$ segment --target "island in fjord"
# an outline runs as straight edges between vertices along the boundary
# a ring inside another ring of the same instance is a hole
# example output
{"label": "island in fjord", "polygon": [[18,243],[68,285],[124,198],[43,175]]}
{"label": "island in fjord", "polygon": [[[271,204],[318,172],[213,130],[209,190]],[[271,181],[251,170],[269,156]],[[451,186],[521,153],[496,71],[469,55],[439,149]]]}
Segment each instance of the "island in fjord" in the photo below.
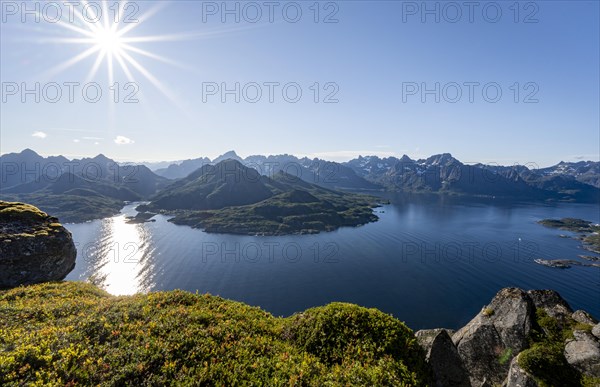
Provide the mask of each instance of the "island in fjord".
{"label": "island in fjord", "polygon": [[[573,266],[600,267],[600,225],[594,223],[586,220],[575,218],[564,218],[560,219],[544,219],[537,222],[544,226],[571,232],[576,234],[572,238],[581,241],[582,243],[581,248],[594,254],[595,255],[580,254],[579,256],[582,260],[591,262],[593,263],[585,263],[579,260],[567,259],[550,260],[544,259],[536,259],[535,262],[542,265],[555,268],[565,269]],[[565,238],[570,238],[570,236],[561,234],[560,237]]]}
{"label": "island in fjord", "polygon": [[545,219],[538,222],[547,227],[555,228],[572,232],[579,234],[575,238],[582,241],[582,248],[593,253],[600,254],[600,225],[590,221],[574,218],[564,218],[559,220],[553,219]]}
{"label": "island in fjord", "polygon": [[271,177],[265,176],[233,159],[226,159],[214,165],[206,165],[167,187],[152,198],[150,203],[138,206],[140,212],[157,212],[175,216],[169,220],[176,224],[200,228],[210,233],[265,235],[307,234],[333,230],[345,226],[358,226],[379,220],[372,209],[378,206],[379,199],[373,196],[336,191],[304,181],[295,176],[279,171]]}

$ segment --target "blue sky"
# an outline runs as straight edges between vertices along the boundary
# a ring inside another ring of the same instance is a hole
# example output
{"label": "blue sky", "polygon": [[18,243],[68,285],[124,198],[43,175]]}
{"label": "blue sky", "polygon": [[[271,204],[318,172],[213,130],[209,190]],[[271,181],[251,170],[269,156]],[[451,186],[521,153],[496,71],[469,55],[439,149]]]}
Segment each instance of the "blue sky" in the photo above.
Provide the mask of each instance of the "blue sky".
{"label": "blue sky", "polygon": [[[171,160],[218,155],[234,148],[240,155],[289,153],[345,161],[360,154],[405,155],[417,158],[448,151],[464,162],[529,163],[545,166],[561,161],[598,160],[600,148],[599,95],[600,10],[598,1],[523,1],[474,2],[472,20],[463,2],[456,2],[462,14],[446,2],[426,1],[428,9],[439,9],[438,15],[423,13],[422,2],[388,1],[320,2],[317,24],[314,2],[275,2],[272,23],[265,2],[227,2],[230,9],[239,4],[240,21],[222,13],[222,2],[179,1],[164,3],[145,1],[123,2],[125,13],[139,19],[139,23],[126,23],[122,15],[118,27],[136,24],[122,38],[162,37],[127,43],[138,50],[127,52],[143,69],[127,66],[138,89],[138,103],[123,104],[123,98],[134,89],[117,61],[113,40],[101,46],[114,54],[112,83],[109,78],[108,61],[105,57],[92,78],[87,79],[98,55],[94,54],[57,73],[50,70],[104,41],[95,32],[91,42],[68,43],[60,40],[87,37],[54,21],[58,14],[40,2],[40,23],[31,15],[23,15],[19,2],[2,2],[1,66],[2,90],[0,152],[9,153],[28,147],[47,155],[91,156],[101,152],[118,160]],[[84,99],[80,89],[89,80],[102,90],[102,97],[96,104]],[[210,94],[213,84],[233,89],[238,81],[240,85],[240,103],[234,102],[234,95]],[[31,94],[22,102],[22,85],[32,88],[40,82],[40,103]],[[90,32],[101,23],[77,20],[73,25]],[[68,88],[63,82],[79,82],[72,103],[68,99]],[[55,104],[44,100],[55,98],[51,82],[59,84],[62,96]],[[438,82],[440,101],[436,103],[434,94],[422,94],[423,87],[434,90]],[[111,100],[115,95],[108,87],[118,81],[119,103]],[[338,103],[324,103],[325,97],[334,91]],[[247,102],[255,97],[258,84],[263,96],[255,103]],[[68,8],[64,8],[60,20],[69,25]],[[303,92],[298,102],[291,104],[298,86]],[[256,3],[263,13],[256,23],[249,22],[256,16]],[[270,82],[275,83],[272,104],[268,96]],[[141,54],[140,49],[165,59],[161,60]],[[298,4],[303,14],[292,23]],[[289,92],[283,97],[282,90],[287,83]],[[315,83],[320,91],[315,104]],[[503,93],[495,103],[497,89]],[[468,98],[471,84],[473,101]]]}

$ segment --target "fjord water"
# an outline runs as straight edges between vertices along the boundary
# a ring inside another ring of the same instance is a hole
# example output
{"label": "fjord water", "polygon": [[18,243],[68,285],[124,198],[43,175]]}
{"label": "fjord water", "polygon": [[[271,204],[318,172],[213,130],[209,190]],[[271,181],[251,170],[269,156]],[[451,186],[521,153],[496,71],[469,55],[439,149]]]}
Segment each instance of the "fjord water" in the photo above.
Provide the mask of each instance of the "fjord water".
{"label": "fjord water", "polygon": [[546,218],[578,217],[599,223],[600,209],[599,205],[503,203],[498,201],[476,201],[445,197],[399,196],[390,197],[392,203],[376,209],[381,221],[356,228],[345,228],[332,232],[313,235],[279,236],[242,236],[213,234],[169,223],[166,216],[157,215],[154,223],[126,224],[126,216],[135,215],[135,204],[127,205],[119,216],[81,224],[68,224],[78,248],[77,266],[67,279],[82,280],[92,277],[109,292],[117,295],[160,290],[184,289],[193,292],[208,293],[258,306],[276,315],[286,316],[305,309],[335,301],[343,301],[380,309],[404,321],[413,329],[440,327],[456,328],[466,323],[503,287],[515,286],[527,289],[555,289],[575,308],[586,310],[600,318],[600,268],[575,266],[569,269],[548,268],[534,263],[534,258],[555,259],[577,259],[578,254],[592,254],[581,249],[580,241],[559,236],[572,233],[539,226],[536,221]]}

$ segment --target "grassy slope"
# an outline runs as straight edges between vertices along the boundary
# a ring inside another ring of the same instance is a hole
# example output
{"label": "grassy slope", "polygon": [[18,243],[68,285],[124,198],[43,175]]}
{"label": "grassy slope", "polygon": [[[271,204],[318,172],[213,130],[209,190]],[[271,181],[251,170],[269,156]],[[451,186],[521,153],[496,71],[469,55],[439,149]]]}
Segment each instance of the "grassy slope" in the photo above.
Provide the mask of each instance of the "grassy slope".
{"label": "grassy slope", "polygon": [[196,295],[181,291],[164,292],[126,297],[113,297],[89,284],[64,282],[18,288],[0,293],[0,385],[20,385],[24,382],[36,385],[92,385],[269,385],[377,385],[416,386],[425,385],[429,374],[423,360],[424,355],[416,342],[412,331],[399,321],[379,311],[341,303],[311,309],[288,318],[276,318],[258,308],[208,295]]}

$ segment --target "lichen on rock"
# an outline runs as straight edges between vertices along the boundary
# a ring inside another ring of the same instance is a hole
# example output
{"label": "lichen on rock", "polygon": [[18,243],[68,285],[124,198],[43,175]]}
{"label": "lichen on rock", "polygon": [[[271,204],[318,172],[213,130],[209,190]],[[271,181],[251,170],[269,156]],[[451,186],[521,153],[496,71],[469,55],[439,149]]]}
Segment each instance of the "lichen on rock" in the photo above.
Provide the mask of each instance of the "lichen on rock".
{"label": "lichen on rock", "polygon": [[32,205],[21,203],[0,201],[0,288],[7,288],[44,282],[62,280],[74,269],[77,252],[71,234],[60,224],[57,218],[50,216]]}

